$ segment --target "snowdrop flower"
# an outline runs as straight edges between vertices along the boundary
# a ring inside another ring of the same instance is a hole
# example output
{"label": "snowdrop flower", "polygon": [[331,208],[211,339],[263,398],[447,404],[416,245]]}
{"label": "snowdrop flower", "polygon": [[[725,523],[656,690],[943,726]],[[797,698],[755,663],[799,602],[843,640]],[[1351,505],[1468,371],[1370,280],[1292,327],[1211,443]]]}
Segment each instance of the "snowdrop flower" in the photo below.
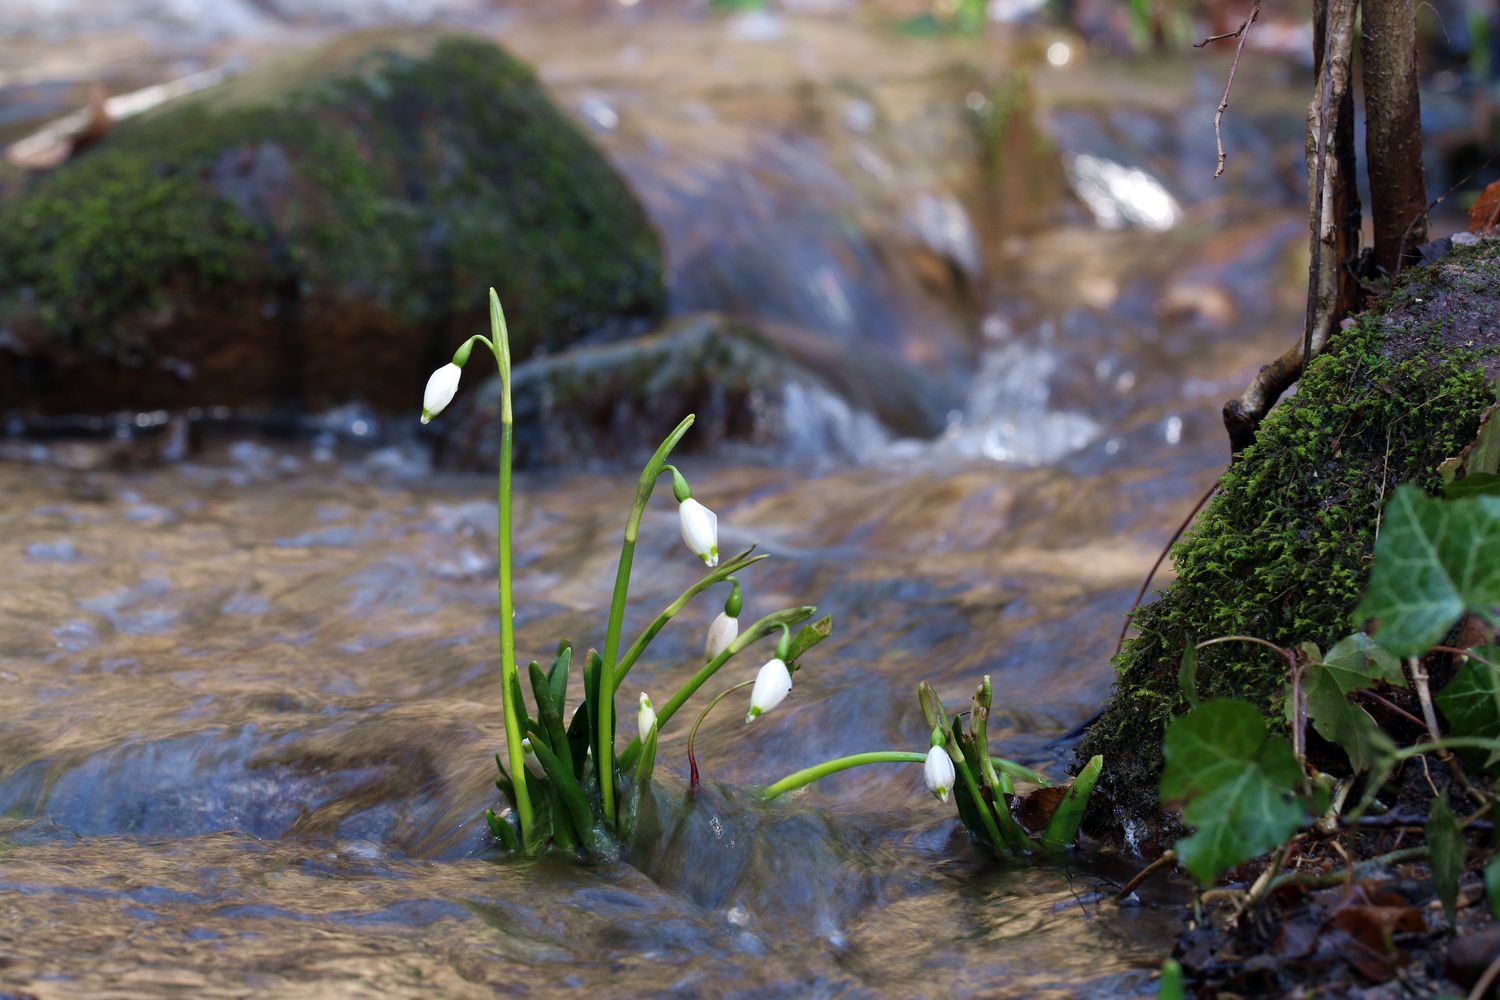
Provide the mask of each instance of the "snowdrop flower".
{"label": "snowdrop flower", "polygon": [[674,497],[678,501],[681,532],[687,547],[711,568],[718,564],[717,531],[717,518],[715,514],[693,498],[689,484],[676,467],[669,464],[663,467],[671,473]]}
{"label": "snowdrop flower", "polygon": [[448,406],[456,394],[462,370],[459,365],[451,362],[436,370],[430,377],[424,393],[421,423],[426,424]]}
{"label": "snowdrop flower", "polygon": [[680,503],[679,510],[681,533],[687,547],[709,567],[715,567],[718,563],[717,528],[717,518],[715,514],[696,500],[689,497]]}
{"label": "snowdrop flower", "polygon": [[746,718],[747,724],[754,721],[758,716],[773,709],[784,700],[792,688],[792,679],[785,662],[779,657],[774,657],[763,665],[758,672],[752,691],[750,708]]}
{"label": "snowdrop flower", "polygon": [[956,777],[954,765],[946,749],[939,745],[934,745],[930,749],[924,764],[924,777],[927,788],[942,802],[947,802]]}
{"label": "snowdrop flower", "polygon": [[721,612],[710,625],[707,634],[705,646],[705,661],[712,661],[723,653],[738,635],[738,619],[727,612]]}
{"label": "snowdrop flower", "polygon": [[528,737],[522,739],[522,746],[525,764],[528,771],[535,777],[539,779],[546,779],[545,771]]}
{"label": "snowdrop flower", "polygon": [[657,726],[657,718],[649,696],[643,691],[639,698],[638,719],[637,717],[639,737],[644,741]]}

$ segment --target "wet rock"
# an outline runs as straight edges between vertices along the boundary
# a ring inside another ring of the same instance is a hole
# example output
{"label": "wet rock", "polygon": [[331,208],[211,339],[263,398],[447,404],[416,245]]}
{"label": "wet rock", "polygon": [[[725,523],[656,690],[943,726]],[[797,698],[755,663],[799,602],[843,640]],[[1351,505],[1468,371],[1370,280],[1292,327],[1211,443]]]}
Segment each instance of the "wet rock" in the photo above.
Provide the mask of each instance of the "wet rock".
{"label": "wet rock", "polygon": [[[687,446],[706,449],[726,441],[778,447],[802,457],[859,456],[885,442],[888,426],[914,434],[933,434],[941,418],[935,395],[927,395],[922,377],[859,371],[862,362],[835,358],[801,337],[804,361],[794,360],[770,337],[747,326],[712,314],[681,318],[656,334],[622,343],[584,347],[521,364],[514,371],[515,454],[518,465],[575,465],[648,453],[689,412],[698,416]],[[460,399],[440,421],[439,463],[456,468],[494,468],[499,447],[499,381],[495,379]]]}
{"label": "wet rock", "polygon": [[1450,946],[1446,962],[1446,970],[1448,977],[1466,989],[1472,988],[1495,961],[1500,960],[1500,927],[1491,927],[1484,930],[1457,938]]}
{"label": "wet rock", "polygon": [[461,336],[486,328],[485,287],[494,283],[505,297],[515,357],[637,331],[659,312],[663,296],[659,240],[626,186],[576,128],[553,106],[528,68],[482,40],[449,34],[407,32],[350,36],[325,48],[296,55],[119,125],[97,149],[38,179],[0,208],[0,397],[10,406],[53,413],[269,403],[319,409],[358,397],[382,407],[417,408],[424,371],[438,364]]}

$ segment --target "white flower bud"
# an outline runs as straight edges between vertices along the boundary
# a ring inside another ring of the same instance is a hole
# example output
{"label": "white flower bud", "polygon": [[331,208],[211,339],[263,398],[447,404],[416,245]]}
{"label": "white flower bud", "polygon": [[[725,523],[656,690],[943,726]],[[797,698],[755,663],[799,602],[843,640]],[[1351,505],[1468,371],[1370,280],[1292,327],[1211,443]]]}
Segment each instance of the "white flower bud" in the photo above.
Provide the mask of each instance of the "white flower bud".
{"label": "white flower bud", "polygon": [[421,423],[426,424],[448,406],[456,394],[462,370],[457,364],[449,363],[438,369],[431,375],[425,388],[421,418]]}
{"label": "white flower bud", "polygon": [[735,639],[738,634],[738,620],[725,612],[721,612],[711,624],[708,630],[705,646],[705,661],[711,661],[721,655]]}
{"label": "white flower bud", "polygon": [[657,718],[650,699],[646,692],[641,692],[639,699],[638,718],[637,718],[639,737],[644,741],[657,724]]}
{"label": "white flower bud", "polygon": [[523,756],[527,770],[535,777],[539,779],[546,779],[546,773],[532,745],[531,741],[528,737],[522,739]]}
{"label": "white flower bud", "polygon": [[792,688],[792,678],[785,663],[779,658],[773,658],[761,666],[752,689],[751,706],[746,717],[746,723],[753,722],[758,716],[773,709],[784,700]]}
{"label": "white flower bud", "polygon": [[947,801],[956,777],[954,765],[946,749],[941,746],[932,746],[924,764],[924,778],[928,789],[941,801]]}
{"label": "white flower bud", "polygon": [[717,518],[715,514],[696,500],[690,497],[680,503],[679,512],[682,537],[688,548],[711,568],[718,564],[717,531]]}

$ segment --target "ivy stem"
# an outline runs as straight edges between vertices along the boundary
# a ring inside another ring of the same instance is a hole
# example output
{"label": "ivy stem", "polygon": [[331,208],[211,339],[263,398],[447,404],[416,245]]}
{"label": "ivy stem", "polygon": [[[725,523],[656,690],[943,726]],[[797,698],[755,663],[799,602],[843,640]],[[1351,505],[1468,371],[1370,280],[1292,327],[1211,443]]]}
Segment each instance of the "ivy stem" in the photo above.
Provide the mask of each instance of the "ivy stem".
{"label": "ivy stem", "polygon": [[700,727],[714,708],[730,694],[754,685],[754,678],[731,686],[713,697],[695,721],[689,732],[687,743],[687,752],[690,768],[690,778],[689,795],[695,794],[699,785],[699,772],[695,752],[695,740]]}
{"label": "ivy stem", "polygon": [[515,655],[514,610],[512,567],[512,487],[513,419],[511,396],[511,373],[507,326],[498,296],[492,287],[490,293],[491,342],[487,342],[495,357],[501,375],[501,447],[498,481],[498,586],[504,721],[509,765],[513,783],[523,849],[532,850],[533,811],[529,791],[523,746],[524,730],[521,714],[523,710],[514,697],[520,690]]}
{"label": "ivy stem", "polygon": [[604,817],[611,828],[617,824],[616,794],[614,777],[616,765],[613,742],[614,726],[614,697],[618,684],[616,678],[620,639],[639,524],[669,454],[694,421],[695,416],[690,414],[665,439],[642,471],[625,529],[609,613],[600,676],[598,705],[592,706],[595,725],[593,740]]}

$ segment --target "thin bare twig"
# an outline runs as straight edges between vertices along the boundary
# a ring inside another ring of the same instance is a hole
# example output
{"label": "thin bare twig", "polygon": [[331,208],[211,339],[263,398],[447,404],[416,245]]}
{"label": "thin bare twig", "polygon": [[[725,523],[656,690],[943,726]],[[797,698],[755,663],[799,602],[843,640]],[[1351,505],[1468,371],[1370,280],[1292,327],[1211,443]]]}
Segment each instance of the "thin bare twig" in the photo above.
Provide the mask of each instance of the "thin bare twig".
{"label": "thin bare twig", "polygon": [[1218,480],[1215,480],[1180,524],[1159,555],[1141,586],[1123,622],[1114,656],[1118,657],[1123,647],[1131,622],[1156,574],[1174,546],[1218,488]]}
{"label": "thin bare twig", "polygon": [[1213,42],[1233,38],[1238,39],[1226,80],[1224,91],[1215,114],[1214,127],[1217,155],[1217,163],[1214,175],[1215,180],[1225,172],[1226,156],[1222,135],[1222,123],[1223,117],[1228,108],[1230,94],[1239,62],[1246,43],[1250,26],[1257,20],[1261,11],[1261,0],[1255,0],[1251,13],[1235,31],[1206,38],[1194,47],[1201,48]]}
{"label": "thin bare twig", "polygon": [[1168,849],[1160,856],[1149,864],[1132,878],[1120,889],[1115,898],[1117,901],[1126,899],[1132,893],[1154,873],[1170,865],[1177,859],[1174,850]]}
{"label": "thin bare twig", "polygon": [[1362,689],[1355,692],[1358,696],[1372,700],[1420,728],[1425,728],[1424,721],[1375,692],[1368,689]]}
{"label": "thin bare twig", "polygon": [[1496,957],[1490,964],[1468,995],[1468,1000],[1481,1000],[1490,995],[1491,987],[1495,984],[1497,977],[1500,977],[1500,957]]}

